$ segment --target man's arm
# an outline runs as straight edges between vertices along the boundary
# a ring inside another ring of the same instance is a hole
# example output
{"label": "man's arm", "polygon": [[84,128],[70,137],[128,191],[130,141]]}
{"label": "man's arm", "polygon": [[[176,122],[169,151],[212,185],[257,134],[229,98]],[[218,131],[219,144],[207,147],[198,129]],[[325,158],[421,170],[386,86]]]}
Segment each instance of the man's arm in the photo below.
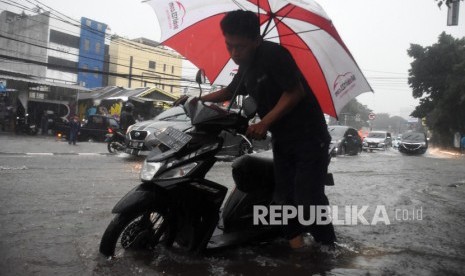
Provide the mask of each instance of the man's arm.
{"label": "man's arm", "polygon": [[[219,90],[209,94],[205,95],[200,98],[203,102],[215,102],[213,103],[223,102],[231,99],[233,95],[225,88],[220,90]],[[172,104],[175,106],[181,105],[185,103],[188,97],[189,96],[182,96]]]}
{"label": "man's arm", "polygon": [[284,91],[277,103],[271,110],[259,123],[250,125],[247,130],[246,135],[252,138],[256,139],[260,139],[264,138],[267,132],[271,125],[282,117],[291,110],[304,98],[305,94],[303,87],[300,82],[296,87],[288,91]]}
{"label": "man's arm", "polygon": [[231,98],[233,95],[225,88],[222,89],[209,94],[205,95],[200,98],[201,101],[208,102],[212,102],[216,103],[223,102],[229,100],[231,100]]}

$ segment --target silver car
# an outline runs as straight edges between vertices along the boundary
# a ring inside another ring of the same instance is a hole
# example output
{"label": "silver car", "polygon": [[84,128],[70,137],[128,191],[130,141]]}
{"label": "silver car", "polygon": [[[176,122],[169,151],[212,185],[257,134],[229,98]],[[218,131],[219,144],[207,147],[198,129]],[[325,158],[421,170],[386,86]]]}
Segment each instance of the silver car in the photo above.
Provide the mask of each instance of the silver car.
{"label": "silver car", "polygon": [[363,150],[365,151],[382,150],[386,150],[390,147],[392,147],[392,140],[391,133],[386,131],[371,131],[368,135],[363,141]]}

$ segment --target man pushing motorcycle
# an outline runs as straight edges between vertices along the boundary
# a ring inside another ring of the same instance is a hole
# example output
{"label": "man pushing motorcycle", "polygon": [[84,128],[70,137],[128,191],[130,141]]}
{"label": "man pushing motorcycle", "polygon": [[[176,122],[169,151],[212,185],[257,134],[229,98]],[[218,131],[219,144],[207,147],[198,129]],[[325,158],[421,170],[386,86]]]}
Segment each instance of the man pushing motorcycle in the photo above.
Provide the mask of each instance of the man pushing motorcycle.
{"label": "man pushing motorcycle", "polygon": [[[202,96],[200,100],[210,102],[222,102],[230,99],[236,94],[249,95],[256,101],[260,122],[249,126],[246,133],[249,137],[256,139],[264,138],[268,130],[272,133],[272,139],[276,185],[274,191],[274,204],[281,205],[304,206],[303,210],[309,210],[311,206],[328,206],[329,202],[325,194],[325,183],[329,161],[328,150],[330,138],[324,116],[315,96],[288,50],[279,44],[263,40],[260,34],[259,19],[253,12],[239,10],[228,13],[220,22],[227,49],[232,59],[239,67],[238,72],[226,88],[207,95]],[[336,240],[333,224],[302,226],[295,218],[283,227],[283,231],[292,249],[305,248],[303,233],[310,232],[317,243],[332,246]],[[183,96],[175,104],[182,104],[187,99]]]}

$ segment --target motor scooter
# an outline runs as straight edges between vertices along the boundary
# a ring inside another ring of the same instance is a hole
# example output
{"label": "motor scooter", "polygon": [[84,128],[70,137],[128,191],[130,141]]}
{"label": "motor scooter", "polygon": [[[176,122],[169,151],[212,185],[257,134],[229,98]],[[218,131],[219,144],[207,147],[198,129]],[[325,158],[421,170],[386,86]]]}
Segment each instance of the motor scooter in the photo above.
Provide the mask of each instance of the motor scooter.
{"label": "motor scooter", "polygon": [[127,149],[126,142],[126,137],[124,133],[119,129],[115,128],[108,128],[108,133],[104,136],[106,136],[105,142],[107,142],[107,148],[110,154],[111,153],[115,154],[118,153],[123,152]]}
{"label": "motor scooter", "polygon": [[24,133],[30,135],[35,135],[38,133],[38,129],[36,125],[34,124],[30,124],[29,119],[29,114],[25,114],[24,116],[17,116],[15,122],[15,132],[16,134],[20,133]]}
{"label": "motor scooter", "polygon": [[[205,176],[218,159],[214,156],[222,149],[223,139],[219,134],[223,131],[229,131],[237,135],[244,135],[250,118],[255,114],[256,108],[252,101],[244,100],[242,109],[236,112],[213,105],[208,105],[193,98],[189,98],[184,105],[186,113],[191,119],[194,128],[186,133],[169,127],[156,135],[157,145],[149,154],[140,172],[141,183],[121,199],[112,210],[115,215],[102,236],[99,250],[104,255],[110,257],[130,249],[149,249],[161,244],[167,247],[176,246],[192,253],[200,253],[210,249],[243,244],[249,242],[256,242],[273,240],[281,236],[280,226],[254,225],[253,218],[253,205],[271,205],[274,185],[272,158],[257,157],[253,155],[245,155],[235,160],[232,165],[232,172],[236,187],[227,198],[223,208],[221,207],[226,197],[228,189],[223,185],[206,179]],[[199,83],[202,75],[201,71],[197,78]]]}

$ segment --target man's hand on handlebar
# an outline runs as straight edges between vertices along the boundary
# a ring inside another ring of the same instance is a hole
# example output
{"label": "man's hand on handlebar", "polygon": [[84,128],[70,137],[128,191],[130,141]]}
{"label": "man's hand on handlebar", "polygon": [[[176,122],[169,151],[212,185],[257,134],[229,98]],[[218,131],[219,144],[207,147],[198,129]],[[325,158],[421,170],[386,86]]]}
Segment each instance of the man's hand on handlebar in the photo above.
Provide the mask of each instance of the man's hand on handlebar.
{"label": "man's hand on handlebar", "polygon": [[189,97],[186,95],[184,95],[180,97],[175,101],[174,100],[173,106],[177,106],[182,105],[186,102]]}
{"label": "man's hand on handlebar", "polygon": [[260,123],[255,124],[251,124],[248,128],[246,132],[246,136],[256,140],[262,140],[266,138],[266,135],[269,127],[262,121],[258,122]]}

